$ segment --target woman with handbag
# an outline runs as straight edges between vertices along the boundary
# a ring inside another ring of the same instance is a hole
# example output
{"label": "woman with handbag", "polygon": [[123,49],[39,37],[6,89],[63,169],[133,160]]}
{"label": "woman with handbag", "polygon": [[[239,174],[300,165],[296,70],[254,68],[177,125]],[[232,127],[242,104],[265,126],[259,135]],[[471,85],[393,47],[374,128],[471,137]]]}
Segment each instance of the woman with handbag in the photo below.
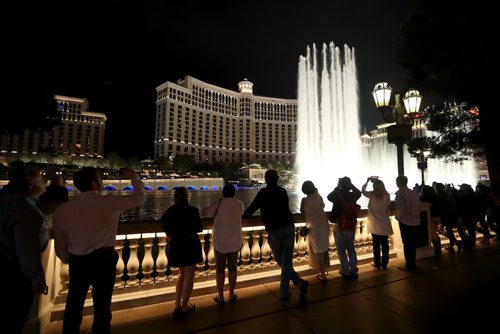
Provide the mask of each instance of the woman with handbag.
{"label": "woman with handbag", "polygon": [[305,217],[307,232],[307,238],[310,261],[310,266],[319,270],[317,277],[323,284],[327,281],[326,276],[327,275],[326,268],[330,266],[329,253],[328,255],[329,243],[328,245],[329,227],[328,218],[325,213],[324,210],[325,205],[323,199],[317,190],[312,181],[305,181],[302,186],[302,192],[308,197],[302,198],[301,202],[300,211]]}
{"label": "woman with handbag", "polygon": [[339,179],[337,187],[326,197],[333,203],[330,220],[334,225],[334,237],[340,264],[340,268],[339,273],[346,279],[358,279],[357,255],[354,242],[356,228],[358,228],[357,219],[357,213],[359,210],[359,205],[355,204],[361,195],[361,191],[353,185],[349,177],[343,177]]}
{"label": "woman with handbag", "polygon": [[216,303],[220,305],[224,305],[224,298],[223,294],[224,288],[226,263],[227,263],[229,288],[229,302],[232,303],[236,301],[237,296],[234,292],[236,286],[238,253],[242,244],[242,215],[244,211],[244,206],[243,202],[235,198],[235,187],[231,184],[226,184],[222,189],[223,198],[202,210],[203,216],[214,217],[213,226],[213,237],[216,265],[216,281],[218,293],[213,298]]}

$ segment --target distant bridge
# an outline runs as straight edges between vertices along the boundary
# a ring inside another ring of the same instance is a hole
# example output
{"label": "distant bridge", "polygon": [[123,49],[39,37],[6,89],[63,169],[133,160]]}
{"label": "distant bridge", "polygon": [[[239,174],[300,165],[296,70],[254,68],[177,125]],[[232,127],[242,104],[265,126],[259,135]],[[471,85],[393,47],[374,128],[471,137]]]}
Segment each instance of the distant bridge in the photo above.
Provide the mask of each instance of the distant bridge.
{"label": "distant bridge", "polygon": [[[223,178],[178,178],[176,179],[148,179],[142,180],[146,191],[165,191],[174,190],[179,187],[185,187],[190,190],[213,191],[220,191],[224,185]],[[103,186],[105,191],[132,191],[133,187],[130,180],[123,180],[120,179],[116,180],[103,180]],[[67,190],[71,192],[76,190],[72,180],[68,180],[66,183]],[[9,180],[0,180],[0,188],[7,184]]]}

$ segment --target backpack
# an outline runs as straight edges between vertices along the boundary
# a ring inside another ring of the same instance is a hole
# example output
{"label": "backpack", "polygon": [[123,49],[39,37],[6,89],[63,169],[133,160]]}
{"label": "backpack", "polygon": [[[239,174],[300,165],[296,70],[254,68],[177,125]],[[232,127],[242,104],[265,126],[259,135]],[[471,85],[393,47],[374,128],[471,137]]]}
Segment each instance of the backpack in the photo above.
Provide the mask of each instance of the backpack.
{"label": "backpack", "polygon": [[342,208],[340,213],[337,219],[337,224],[341,229],[350,230],[355,230],[357,223],[357,218],[361,208],[359,204],[348,202],[344,202],[341,195],[342,203]]}

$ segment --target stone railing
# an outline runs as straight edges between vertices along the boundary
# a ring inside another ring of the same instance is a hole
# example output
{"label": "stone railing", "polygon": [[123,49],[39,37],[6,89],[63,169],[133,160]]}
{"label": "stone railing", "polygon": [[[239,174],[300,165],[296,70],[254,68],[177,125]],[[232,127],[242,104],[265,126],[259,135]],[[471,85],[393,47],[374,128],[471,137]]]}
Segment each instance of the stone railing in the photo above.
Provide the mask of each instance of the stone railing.
{"label": "stone railing", "polygon": [[[175,285],[178,272],[177,268],[169,266],[166,250],[167,240],[160,223],[156,221],[125,222],[119,225],[115,248],[119,256],[116,271],[116,279],[113,297],[112,309],[116,310],[163,302],[175,299]],[[258,215],[243,221],[243,243],[239,253],[238,272],[238,287],[243,287],[279,280],[279,268],[273,260],[272,252],[268,240],[268,234],[265,230]],[[41,296],[34,302],[38,304],[38,311],[30,321],[40,328],[53,321],[62,320],[69,280],[68,268],[55,255],[52,239],[49,246],[43,255],[43,259],[50,294]],[[197,265],[193,296],[215,291],[215,259],[212,241],[212,219],[203,219],[205,230],[199,234],[202,247],[203,261]],[[294,251],[294,267],[302,276],[314,273],[308,264],[307,240],[298,233],[299,228],[305,224],[302,214],[295,214],[296,228],[296,239]],[[366,210],[361,211],[355,236],[356,250],[360,263],[369,263],[372,259],[372,239],[366,228]],[[394,233],[390,238],[390,247],[391,257],[402,257],[402,246],[397,222],[391,217]],[[330,224],[329,237],[330,271],[338,269],[338,261],[333,234],[333,225]],[[84,309],[84,315],[92,314],[92,305],[89,293]],[[423,247],[432,253],[428,244]],[[419,257],[427,256],[421,253]]]}

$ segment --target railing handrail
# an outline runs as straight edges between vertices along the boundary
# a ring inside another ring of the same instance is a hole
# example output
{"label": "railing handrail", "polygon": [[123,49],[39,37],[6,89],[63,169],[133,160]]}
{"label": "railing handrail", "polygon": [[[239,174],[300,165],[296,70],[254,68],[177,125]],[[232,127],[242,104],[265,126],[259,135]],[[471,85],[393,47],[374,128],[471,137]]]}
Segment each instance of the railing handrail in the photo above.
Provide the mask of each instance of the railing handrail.
{"label": "railing handrail", "polygon": [[[163,232],[162,225],[160,220],[152,219],[146,219],[119,223],[117,233],[118,235],[129,234],[154,233]],[[242,227],[254,227],[263,225],[260,215],[255,215],[242,221]],[[205,229],[213,229],[213,218],[207,217],[202,217],[202,224]],[[293,216],[296,224],[304,223],[304,216],[300,213],[294,213]],[[362,209],[359,214],[358,219],[365,218],[367,214],[367,209]],[[329,218],[330,212],[325,210],[325,215]]]}

